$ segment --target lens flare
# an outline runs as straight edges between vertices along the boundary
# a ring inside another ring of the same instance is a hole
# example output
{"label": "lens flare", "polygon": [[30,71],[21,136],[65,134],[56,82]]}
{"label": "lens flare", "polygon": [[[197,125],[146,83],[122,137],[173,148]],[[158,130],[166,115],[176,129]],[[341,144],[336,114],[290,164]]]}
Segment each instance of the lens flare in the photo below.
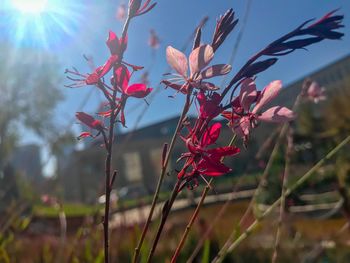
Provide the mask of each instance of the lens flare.
{"label": "lens flare", "polygon": [[23,46],[50,49],[61,46],[71,39],[78,30],[78,26],[82,24],[82,17],[85,11],[85,6],[82,1],[78,0],[73,1],[69,0],[0,0],[5,2],[0,8],[0,39],[8,40],[15,46]]}
{"label": "lens flare", "polygon": [[14,8],[21,12],[26,13],[37,14],[45,11],[45,9],[47,6],[47,0],[12,0],[11,3]]}

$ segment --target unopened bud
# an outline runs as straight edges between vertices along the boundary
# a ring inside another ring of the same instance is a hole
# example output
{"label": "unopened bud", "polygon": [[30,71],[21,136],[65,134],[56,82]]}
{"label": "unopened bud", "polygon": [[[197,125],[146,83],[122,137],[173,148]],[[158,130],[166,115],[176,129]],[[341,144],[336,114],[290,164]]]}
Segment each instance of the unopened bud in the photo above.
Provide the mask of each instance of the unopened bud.
{"label": "unopened bud", "polygon": [[129,16],[134,16],[140,8],[142,1],[143,0],[130,0],[129,5]]}

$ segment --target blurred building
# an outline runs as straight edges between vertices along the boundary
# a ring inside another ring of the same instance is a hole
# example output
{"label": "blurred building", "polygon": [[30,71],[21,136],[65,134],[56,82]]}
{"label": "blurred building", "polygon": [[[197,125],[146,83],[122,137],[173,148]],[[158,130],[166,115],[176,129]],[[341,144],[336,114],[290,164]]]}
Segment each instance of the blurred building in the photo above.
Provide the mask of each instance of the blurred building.
{"label": "blurred building", "polygon": [[[143,189],[150,194],[154,191],[161,167],[161,159],[164,142],[169,143],[177,124],[178,116],[125,134],[120,134],[117,139],[113,156],[113,165],[117,170],[117,174],[115,186],[119,189],[126,186]],[[90,142],[84,150],[72,152],[69,162],[59,175],[64,188],[64,198],[69,201],[96,202],[98,196],[104,194],[104,166],[105,152],[101,145],[101,141],[95,140]],[[249,151],[243,147],[239,155],[228,159],[227,164],[233,168],[233,174],[242,174],[248,170],[261,169],[262,163],[255,159],[255,155],[270,136],[276,129],[276,125],[262,124],[255,131],[249,143]],[[349,85],[350,69],[350,55],[307,76],[317,81],[327,89]],[[305,78],[302,78],[283,89],[279,97],[273,103],[291,107],[300,91]],[[175,176],[176,164],[176,159],[170,159],[170,174],[165,178],[163,189],[171,189]],[[224,124],[218,145],[228,144],[232,136],[232,131]],[[176,144],[172,156],[176,158],[186,151],[184,144],[179,139]],[[247,167],[247,163],[252,163],[251,167]]]}
{"label": "blurred building", "polygon": [[40,151],[40,147],[35,144],[27,144],[29,145],[24,145],[16,147],[13,153],[11,160],[11,164],[14,170],[30,182],[35,183],[42,181],[42,168]]}
{"label": "blurred building", "polygon": [[39,189],[43,180],[42,173],[42,168],[40,152],[40,146],[33,144],[23,145],[15,148],[9,160],[0,172],[0,212],[8,207],[11,202],[18,199],[23,193],[19,187],[20,183],[18,182],[24,182],[33,186],[33,189]]}
{"label": "blurred building", "polygon": [[290,107],[292,107],[296,97],[300,93],[302,85],[306,77],[318,82],[321,86],[325,87],[327,93],[328,93],[337,88],[345,89],[350,83],[350,54],[344,57],[306,76],[287,86],[274,102],[275,105],[284,105]]}

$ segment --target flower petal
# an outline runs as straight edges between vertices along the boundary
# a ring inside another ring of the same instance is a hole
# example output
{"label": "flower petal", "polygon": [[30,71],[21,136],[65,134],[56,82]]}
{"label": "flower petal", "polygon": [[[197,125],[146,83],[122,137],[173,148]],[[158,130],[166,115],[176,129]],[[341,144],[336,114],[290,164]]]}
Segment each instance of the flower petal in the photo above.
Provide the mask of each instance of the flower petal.
{"label": "flower petal", "polygon": [[77,112],[76,114],[76,118],[82,122],[84,124],[89,127],[93,129],[102,130],[103,128],[102,122],[98,120],[97,120],[92,116],[86,113],[82,112]]}
{"label": "flower petal", "polygon": [[254,80],[250,78],[246,78],[242,83],[240,92],[239,96],[239,100],[242,107],[243,107],[244,111],[248,112],[250,108],[252,103],[256,100],[257,94],[256,86]]}
{"label": "flower petal", "polygon": [[109,49],[111,54],[113,55],[117,54],[118,51],[120,46],[120,42],[117,36],[113,31],[109,31],[109,35],[107,40],[106,43]]}
{"label": "flower petal", "polygon": [[241,150],[237,147],[233,146],[227,146],[223,147],[219,147],[211,149],[206,150],[207,153],[211,155],[209,156],[215,159],[218,160],[225,156],[231,156],[239,153],[240,151]]}
{"label": "flower petal", "polygon": [[171,46],[168,46],[166,50],[166,58],[169,65],[182,76],[185,78],[187,77],[188,64],[186,56],[180,51],[176,49]]}
{"label": "flower petal", "polygon": [[192,51],[189,57],[190,70],[191,76],[192,78],[194,74],[199,72],[209,64],[212,59],[214,55],[214,53],[213,48],[209,45],[202,45]]}
{"label": "flower petal", "polygon": [[93,73],[89,74],[85,81],[86,84],[89,85],[93,85],[97,84],[100,79],[101,78],[107,74],[115,64],[117,61],[118,60],[118,56],[117,55],[113,55],[111,56],[110,56],[106,63],[104,65],[97,68],[95,70]]}
{"label": "flower petal", "polygon": [[106,110],[108,111],[99,112],[96,114],[102,117],[110,117],[110,116],[112,112],[112,110]]}
{"label": "flower petal", "polygon": [[201,146],[204,147],[211,144],[215,143],[218,138],[220,134],[221,128],[222,127],[221,123],[215,123],[206,130],[202,137],[201,142]]}
{"label": "flower petal", "polygon": [[133,84],[126,89],[125,93],[130,96],[138,98],[143,98],[147,96],[153,89],[151,88],[146,88],[148,87],[144,84],[140,83],[138,84]]}
{"label": "flower petal", "polygon": [[243,117],[239,120],[236,121],[238,122],[233,128],[235,133],[240,137],[248,137],[250,132],[251,126],[250,122],[249,117],[245,116],[246,117]]}
{"label": "flower petal", "polygon": [[217,76],[228,74],[231,70],[232,69],[231,65],[225,64],[216,64],[218,65],[214,65],[207,68],[201,72],[199,79],[206,79],[211,78]]}
{"label": "flower petal", "polygon": [[280,123],[281,122],[287,122],[292,120],[295,118],[295,114],[289,109],[285,107],[279,106],[275,106],[262,113],[260,116],[257,116],[257,119],[261,121],[272,122]]}
{"label": "flower petal", "polygon": [[280,91],[282,87],[282,82],[279,80],[275,80],[266,86],[261,93],[255,106],[252,112],[255,113],[257,113],[262,107],[268,103],[277,96]]}
{"label": "flower petal", "polygon": [[116,77],[116,81],[114,82],[113,83],[114,88],[115,88],[124,93],[128,86],[131,75],[128,69],[125,65],[121,65],[115,70],[114,75]]}
{"label": "flower petal", "polygon": [[192,85],[196,88],[201,89],[207,91],[214,91],[219,89],[219,87],[218,87],[212,83],[203,81],[199,82],[192,83]]}
{"label": "flower petal", "polygon": [[201,174],[208,176],[212,176],[214,177],[223,175],[231,171],[231,169],[220,162],[216,162],[212,160],[205,158],[207,159],[203,159],[198,163],[198,167],[197,168]]}
{"label": "flower petal", "polygon": [[97,74],[97,70],[101,70],[103,68],[101,67],[97,68],[94,73],[89,74],[85,81],[86,84],[89,85],[93,85],[97,84],[100,78],[98,72]]}
{"label": "flower petal", "polygon": [[87,137],[95,137],[89,132],[83,132],[76,138],[79,140],[80,140]]}

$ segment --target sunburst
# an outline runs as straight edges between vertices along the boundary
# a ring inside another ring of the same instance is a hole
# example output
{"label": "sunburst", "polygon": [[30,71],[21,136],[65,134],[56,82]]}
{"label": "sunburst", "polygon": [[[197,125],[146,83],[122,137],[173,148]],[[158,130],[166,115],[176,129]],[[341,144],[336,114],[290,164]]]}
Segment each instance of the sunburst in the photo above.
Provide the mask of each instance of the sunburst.
{"label": "sunburst", "polygon": [[60,45],[66,41],[66,39],[74,35],[80,23],[83,14],[84,8],[83,4],[79,1],[57,0],[4,0],[4,3],[0,10],[2,14],[0,17],[0,25],[3,29],[1,33],[16,46],[26,46],[50,48]]}

